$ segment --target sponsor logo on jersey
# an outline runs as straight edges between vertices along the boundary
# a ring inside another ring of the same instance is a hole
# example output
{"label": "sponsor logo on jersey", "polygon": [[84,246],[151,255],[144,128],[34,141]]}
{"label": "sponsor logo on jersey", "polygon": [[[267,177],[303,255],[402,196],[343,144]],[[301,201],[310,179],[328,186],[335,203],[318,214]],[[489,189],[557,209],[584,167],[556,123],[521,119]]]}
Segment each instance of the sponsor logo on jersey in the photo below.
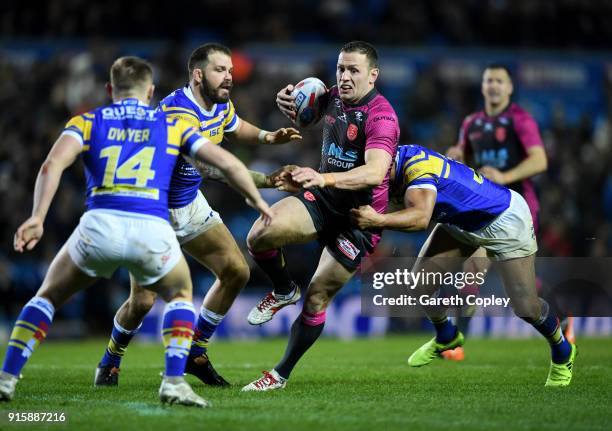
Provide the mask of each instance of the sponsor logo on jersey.
{"label": "sponsor logo on jersey", "polygon": [[390,122],[395,122],[395,120],[392,116],[384,115],[379,115],[381,116],[376,117],[371,121],[376,122],[377,122],[381,120],[392,121]]}
{"label": "sponsor logo on jersey", "polygon": [[488,122],[486,123],[485,123],[484,127],[484,131],[493,131],[493,124]]}
{"label": "sponsor logo on jersey", "polygon": [[356,121],[361,122],[362,122],[363,118],[363,112],[359,111],[356,111],[354,115],[355,115],[355,117]]}
{"label": "sponsor logo on jersey", "polygon": [[358,157],[358,152],[355,150],[350,150],[346,151],[332,142],[329,146],[327,150],[327,154],[328,158],[327,161],[330,165],[346,169],[350,169],[355,166],[355,162],[357,161]]}
{"label": "sponsor logo on jersey", "polygon": [[353,124],[349,124],[348,128],[347,129],[346,135],[349,140],[349,141],[353,141],[357,138],[358,134],[358,130],[357,126]]}
{"label": "sponsor logo on jersey", "polygon": [[355,260],[359,253],[359,249],[349,240],[343,235],[339,235],[336,240],[336,244],[339,250],[346,256],[351,260]]}
{"label": "sponsor logo on jersey", "polygon": [[102,109],[102,118],[105,120],[118,120],[131,119],[149,121],[155,121],[155,111],[150,109],[146,109],[141,106],[133,105],[126,105],[122,106],[110,106]]}
{"label": "sponsor logo on jersey", "polygon": [[339,115],[338,114],[337,118],[342,121],[346,123],[347,123],[347,118],[346,113],[343,113]]}

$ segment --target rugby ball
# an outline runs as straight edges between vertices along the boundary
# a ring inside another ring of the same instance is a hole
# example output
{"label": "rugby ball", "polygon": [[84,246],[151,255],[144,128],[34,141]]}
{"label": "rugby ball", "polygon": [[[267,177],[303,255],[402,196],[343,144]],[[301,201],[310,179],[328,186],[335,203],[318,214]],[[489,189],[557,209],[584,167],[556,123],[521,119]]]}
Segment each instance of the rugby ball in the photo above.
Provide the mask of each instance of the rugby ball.
{"label": "rugby ball", "polygon": [[317,78],[310,77],[301,81],[295,85],[292,95],[295,99],[296,109],[296,116],[295,121],[296,125],[303,128],[308,127],[318,122],[322,116],[321,101],[321,97],[327,93],[327,88],[323,82]]}

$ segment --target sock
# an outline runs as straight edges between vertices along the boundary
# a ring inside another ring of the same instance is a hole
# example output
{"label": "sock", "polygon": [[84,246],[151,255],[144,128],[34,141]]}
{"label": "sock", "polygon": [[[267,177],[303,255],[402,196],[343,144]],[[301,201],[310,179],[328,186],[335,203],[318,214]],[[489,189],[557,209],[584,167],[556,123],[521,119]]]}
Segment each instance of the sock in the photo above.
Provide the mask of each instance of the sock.
{"label": "sock", "polygon": [[309,313],[303,310],[301,314],[294,322],[292,326],[288,343],[284,356],[277,366],[273,367],[282,378],[287,379],[298,361],[320,336],[324,328],[326,312],[322,311],[317,313]]}
{"label": "sock", "polygon": [[165,350],[165,360],[166,364],[165,377],[183,377],[185,366],[189,352],[193,335],[193,329],[195,317],[195,311],[193,306],[190,302],[184,301],[173,301],[168,303],[164,310],[162,331]]}
{"label": "sock", "polygon": [[540,298],[542,305],[542,310],[540,318],[534,322],[529,319],[523,319],[532,324],[532,326],[546,338],[550,345],[551,351],[552,361],[556,363],[562,363],[566,361],[571,353],[571,346],[564,336],[558,319],[551,311],[547,302]]}
{"label": "sock", "polygon": [[189,355],[192,356],[200,356],[207,352],[209,341],[224,317],[223,315],[216,313],[202,306],[196,324],[195,331]]}
{"label": "sock", "polygon": [[469,332],[469,324],[471,320],[472,316],[459,316],[457,319],[456,325],[458,330],[464,334],[464,336],[467,336]]}
{"label": "sock", "polygon": [[280,248],[262,252],[254,252],[249,249],[249,252],[259,266],[271,280],[274,287],[275,296],[283,295],[287,295],[293,291],[295,287],[292,279],[287,267],[283,251]]}
{"label": "sock", "polygon": [[40,297],[33,297],[23,308],[18,317],[9,339],[8,346],[3,364],[2,371],[11,374],[15,376],[19,376],[22,369],[36,347],[43,341],[46,336],[53,318],[54,312],[54,307],[47,299]]}
{"label": "sock", "polygon": [[122,327],[118,322],[115,315],[111,337],[105,352],[99,364],[99,367],[111,365],[114,367],[119,368],[122,359],[130,341],[140,328],[142,324],[133,330],[129,330]]}
{"label": "sock", "polygon": [[429,317],[435,328],[436,332],[436,341],[442,344],[446,344],[453,340],[456,336],[458,330],[456,326],[452,324],[450,320],[447,316],[441,317]]}

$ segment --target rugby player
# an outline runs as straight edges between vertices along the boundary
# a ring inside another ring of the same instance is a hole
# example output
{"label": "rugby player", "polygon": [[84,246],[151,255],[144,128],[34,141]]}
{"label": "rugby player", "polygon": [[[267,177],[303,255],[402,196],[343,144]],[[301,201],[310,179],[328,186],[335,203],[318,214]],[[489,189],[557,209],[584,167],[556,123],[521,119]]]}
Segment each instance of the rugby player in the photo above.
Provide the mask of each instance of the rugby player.
{"label": "rugby player", "polygon": [[[445,257],[468,258],[482,246],[489,257],[496,260],[506,292],[511,301],[515,314],[529,323],[549,341],[552,359],[545,386],[567,386],[571,380],[577,347],[565,339],[558,320],[546,301],[537,296],[534,260],[537,247],[532,219],[528,205],[519,193],[490,181],[466,166],[420,146],[408,145],[399,148],[392,174],[394,190],[403,198],[404,209],[386,214],[381,214],[368,205],[351,210],[353,221],[358,228],[374,230],[389,229],[405,231],[426,230],[432,219],[438,223],[420,251],[414,272],[431,269],[444,272],[450,264]],[[418,367],[428,364],[441,352],[463,345],[465,337],[448,318],[446,312],[426,307],[426,311],[436,330],[436,336],[413,353],[408,360],[409,366]],[[419,285],[415,290],[416,294],[432,294],[440,287]]]}
{"label": "rugby player", "polygon": [[[180,157],[173,172],[169,194],[170,222],[183,249],[216,276],[216,280],[205,296],[197,321],[193,342],[185,372],[194,375],[206,384],[217,386],[229,386],[228,382],[215,371],[207,355],[208,343],[238,294],[249,279],[249,268],[242,253],[218,213],[212,209],[199,189],[202,179],[197,169],[189,161]],[[189,83],[184,87],[176,90],[160,102],[159,109],[171,118],[179,118],[198,128],[213,144],[220,144],[224,137],[233,142],[244,144],[281,144],[302,138],[295,128],[282,128],[273,132],[262,130],[238,117],[230,97],[233,68],[230,49],[217,43],[207,43],[195,49],[188,60]],[[138,330],[146,314],[153,306],[156,296],[155,292],[142,288],[131,278],[131,292],[129,297],[116,313],[112,333],[105,352],[96,369],[94,380],[94,386],[113,386],[118,384],[121,359],[130,341]],[[251,172],[258,187],[271,187],[269,178],[259,173]]]}
{"label": "rugby player", "polygon": [[[470,114],[463,121],[459,135],[458,143],[447,150],[447,156],[454,159],[468,164],[490,180],[514,190],[522,195],[529,206],[536,233],[539,225],[539,205],[532,177],[547,170],[547,157],[537,124],[531,115],[517,104],[510,101],[514,90],[510,70],[502,64],[492,63],[483,72],[481,90],[484,100],[484,110]],[[474,273],[486,271],[489,265],[485,249],[480,249],[465,264],[465,271]],[[458,322],[459,329],[466,335],[469,327],[469,320],[475,311],[475,307],[462,307]],[[443,352],[442,356],[447,359],[456,360],[463,360],[464,352],[462,347]],[[462,293],[478,293],[475,285],[462,290]],[[572,329],[570,325],[565,332],[573,341]]]}
{"label": "rugby player", "polygon": [[42,237],[44,221],[63,172],[82,152],[87,184],[87,211],[70,237],[53,260],[38,292],[23,308],[11,333],[0,377],[0,400],[12,400],[21,370],[37,346],[47,335],[55,311],[73,295],[102,277],[108,279],[119,266],[127,268],[131,277],[141,286],[158,294],[168,303],[164,311],[162,331],[164,340],[166,366],[159,393],[161,403],[180,404],[205,407],[209,404],[193,392],[183,376],[193,332],[195,312],[192,302],[192,288],[189,271],[175,234],[168,221],[168,192],[172,171],[180,153],[211,164],[222,170],[228,179],[262,215],[265,223],[271,221],[271,211],[258,192],[245,166],[230,153],[213,144],[190,124],[149,107],[153,92],[152,68],[147,62],[136,57],[121,57],[111,66],[109,90],[114,103],[74,117],[69,121],[41,167],[36,181],[32,214],[17,230],[14,239],[14,249],[19,252],[33,249]]}
{"label": "rugby player", "polygon": [[[323,108],[324,127],[319,171],[305,167],[295,168],[286,180],[288,186],[303,186],[301,191],[276,203],[273,208],[275,219],[269,226],[257,219],[247,236],[248,249],[257,263],[271,279],[274,290],[266,295],[249,313],[248,320],[251,324],[261,324],[270,320],[279,309],[300,299],[300,290],[291,278],[281,248],[287,244],[304,243],[316,239],[324,246],[316,271],[307,289],[302,313],[293,323],[285,355],[275,368],[242,389],[259,391],[283,388],[292,370],[300,358],[322,333],[326,316],[325,310],[334,296],[356,271],[362,258],[373,252],[380,238],[381,231],[366,231],[351,226],[348,219],[349,209],[371,204],[381,214],[387,208],[390,166],[400,137],[397,116],[389,103],[374,87],[379,74],[377,51],[367,42],[353,41],[343,46],[339,54],[336,73],[337,85],[331,88]],[[293,88],[290,84],[277,94],[277,103],[284,114],[293,119],[295,115],[295,103],[290,94]]]}

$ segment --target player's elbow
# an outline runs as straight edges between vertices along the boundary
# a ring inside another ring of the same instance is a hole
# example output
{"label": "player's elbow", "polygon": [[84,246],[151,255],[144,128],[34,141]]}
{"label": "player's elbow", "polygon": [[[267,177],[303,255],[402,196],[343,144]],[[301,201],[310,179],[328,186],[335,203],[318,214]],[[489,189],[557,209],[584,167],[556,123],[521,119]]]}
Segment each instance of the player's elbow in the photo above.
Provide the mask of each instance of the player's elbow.
{"label": "player's elbow", "polygon": [[542,173],[547,171],[548,165],[548,159],[544,151],[539,151],[531,155],[534,169],[534,175]]}
{"label": "player's elbow", "polygon": [[39,173],[39,175],[45,176],[50,175],[54,173],[61,173],[63,169],[62,165],[59,161],[52,157],[48,157],[42,164]]}

